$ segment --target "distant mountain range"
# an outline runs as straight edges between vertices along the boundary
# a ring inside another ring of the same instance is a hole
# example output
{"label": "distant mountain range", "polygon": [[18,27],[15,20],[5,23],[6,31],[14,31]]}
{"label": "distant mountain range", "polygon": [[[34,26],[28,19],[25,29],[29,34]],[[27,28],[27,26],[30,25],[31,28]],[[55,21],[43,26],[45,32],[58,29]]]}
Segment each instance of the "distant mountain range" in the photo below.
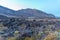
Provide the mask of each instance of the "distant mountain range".
{"label": "distant mountain range", "polygon": [[2,6],[0,6],[0,17],[3,17],[1,16],[6,17],[12,17],[21,18],[22,17],[27,18],[31,17],[32,18],[54,18],[56,17],[52,14],[49,14],[40,10],[27,8],[27,9],[18,10],[16,11]]}

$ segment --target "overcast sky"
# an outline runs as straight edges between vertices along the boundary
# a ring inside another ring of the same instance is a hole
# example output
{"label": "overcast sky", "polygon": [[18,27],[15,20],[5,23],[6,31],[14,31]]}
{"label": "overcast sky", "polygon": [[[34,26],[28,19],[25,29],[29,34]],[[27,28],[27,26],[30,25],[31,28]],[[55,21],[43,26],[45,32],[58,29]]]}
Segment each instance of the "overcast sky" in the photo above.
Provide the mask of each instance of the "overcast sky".
{"label": "overcast sky", "polygon": [[60,0],[0,0],[0,5],[7,7],[14,10],[24,9],[29,8],[38,9],[48,13],[54,14],[56,16],[60,17]]}

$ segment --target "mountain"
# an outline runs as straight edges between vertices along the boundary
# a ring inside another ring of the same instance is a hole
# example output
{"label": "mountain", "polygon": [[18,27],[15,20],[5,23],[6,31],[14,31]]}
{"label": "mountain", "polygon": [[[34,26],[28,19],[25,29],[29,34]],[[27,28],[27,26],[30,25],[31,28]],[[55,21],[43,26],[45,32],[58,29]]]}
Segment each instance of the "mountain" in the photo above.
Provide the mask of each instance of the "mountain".
{"label": "mountain", "polygon": [[27,9],[18,10],[17,13],[18,14],[20,14],[17,16],[29,17],[41,18],[55,18],[55,16],[51,14],[49,14],[40,10],[27,8]]}
{"label": "mountain", "polygon": [[0,19],[7,19],[9,17],[2,15],[0,15]]}
{"label": "mountain", "polygon": [[8,17],[12,17],[23,18],[23,17],[26,18],[30,18],[28,17],[35,18],[55,18],[55,16],[51,14],[49,14],[40,10],[35,9],[31,9],[29,8],[16,11],[2,6],[0,6],[0,15],[3,15]]}
{"label": "mountain", "polygon": [[1,6],[0,7],[0,15],[10,16],[10,17],[15,15],[15,11],[11,9]]}

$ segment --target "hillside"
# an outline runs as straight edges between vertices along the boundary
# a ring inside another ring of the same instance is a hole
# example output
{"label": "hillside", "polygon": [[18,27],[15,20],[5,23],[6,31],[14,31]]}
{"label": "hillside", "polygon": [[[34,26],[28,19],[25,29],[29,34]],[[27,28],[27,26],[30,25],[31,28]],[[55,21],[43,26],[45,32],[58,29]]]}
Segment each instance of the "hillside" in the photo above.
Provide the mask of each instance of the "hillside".
{"label": "hillside", "polygon": [[[1,6],[0,7],[0,40],[60,40],[60,18],[58,18],[52,14],[47,13],[40,10],[34,9],[30,9],[30,8],[18,10],[17,11]],[[26,20],[26,18],[27,18],[27,19]]]}
{"label": "hillside", "polygon": [[30,17],[41,18],[55,18],[55,16],[51,14],[44,12],[40,10],[27,8],[27,9],[18,10],[17,13],[17,14],[21,15],[25,17]]}
{"label": "hillside", "polygon": [[35,18],[54,18],[56,17],[52,14],[47,13],[40,10],[27,8],[28,9],[23,9],[16,11],[2,6],[0,6],[0,15],[4,15],[10,17],[19,17],[30,18],[28,17]]}

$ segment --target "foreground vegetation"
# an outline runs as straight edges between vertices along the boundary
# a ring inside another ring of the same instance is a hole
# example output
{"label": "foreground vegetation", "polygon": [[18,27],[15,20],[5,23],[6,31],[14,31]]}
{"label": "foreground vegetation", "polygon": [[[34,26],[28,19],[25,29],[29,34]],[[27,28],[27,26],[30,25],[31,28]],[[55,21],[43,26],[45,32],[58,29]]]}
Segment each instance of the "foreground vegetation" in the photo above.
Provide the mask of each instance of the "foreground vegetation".
{"label": "foreground vegetation", "polygon": [[52,20],[48,21],[50,20],[42,20],[38,21],[34,20],[33,21],[22,19],[10,18],[12,19],[4,19],[0,20],[0,40],[60,40],[60,21],[56,20],[57,21]]}

